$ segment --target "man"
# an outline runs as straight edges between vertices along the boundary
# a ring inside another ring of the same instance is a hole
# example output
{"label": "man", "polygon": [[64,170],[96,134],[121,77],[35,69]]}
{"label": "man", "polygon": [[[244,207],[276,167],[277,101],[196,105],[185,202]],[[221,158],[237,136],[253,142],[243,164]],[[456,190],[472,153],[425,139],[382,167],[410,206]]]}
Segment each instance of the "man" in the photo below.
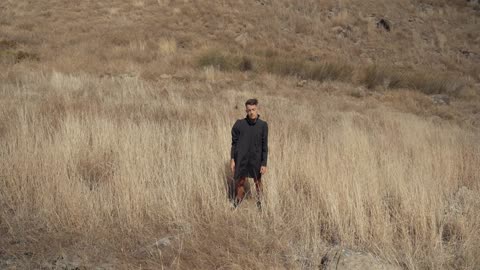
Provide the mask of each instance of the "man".
{"label": "man", "polygon": [[234,207],[236,207],[243,201],[245,194],[245,184],[248,178],[253,178],[257,193],[257,207],[261,209],[261,196],[263,192],[263,186],[261,178],[267,171],[268,139],[268,123],[260,119],[257,108],[258,103],[257,99],[248,99],[245,104],[247,116],[243,119],[237,120],[232,129],[232,136],[231,159],[230,165],[234,178],[235,192]]}

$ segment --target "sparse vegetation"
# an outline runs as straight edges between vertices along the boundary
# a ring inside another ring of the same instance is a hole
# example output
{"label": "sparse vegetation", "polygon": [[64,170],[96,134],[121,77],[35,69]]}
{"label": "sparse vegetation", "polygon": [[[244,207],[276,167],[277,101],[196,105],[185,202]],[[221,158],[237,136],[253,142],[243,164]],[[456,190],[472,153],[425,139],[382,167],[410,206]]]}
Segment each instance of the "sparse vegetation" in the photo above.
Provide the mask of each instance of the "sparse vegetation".
{"label": "sparse vegetation", "polygon": [[320,82],[329,80],[334,81],[348,81],[352,79],[354,68],[341,62],[310,62],[299,59],[291,59],[287,56],[282,56],[280,57],[271,57],[266,59],[266,71],[283,76],[295,76],[304,79],[320,81]]}
{"label": "sparse vegetation", "polygon": [[18,63],[22,61],[31,60],[38,61],[39,59],[38,55],[20,50],[17,51],[13,50],[0,50],[0,64],[7,64]]}
{"label": "sparse vegetation", "polygon": [[248,71],[253,70],[254,65],[252,59],[246,56],[241,56],[222,53],[221,50],[209,50],[201,54],[198,58],[197,63],[198,61],[198,66],[202,67],[206,67],[210,66],[223,71],[233,71],[231,70]]}
{"label": "sparse vegetation", "polygon": [[378,86],[390,89],[396,89],[400,88],[417,90],[427,95],[436,94],[444,94],[457,95],[466,86],[466,82],[461,78],[449,76],[448,74],[430,74],[423,71],[416,72],[412,71],[402,71],[397,69],[375,65],[371,65],[364,70],[361,80],[369,89],[373,89]]}
{"label": "sparse vegetation", "polygon": [[311,79],[319,81],[331,80],[332,81],[351,81],[353,74],[353,68],[346,64],[339,62],[325,62],[323,63],[316,63],[309,65],[305,73],[304,77],[307,79]]}
{"label": "sparse vegetation", "polygon": [[285,76],[296,76],[300,77],[304,76],[306,68],[305,60],[297,59],[291,59],[284,57],[274,57],[276,58],[271,58],[267,60],[266,65],[266,70],[271,73],[280,75]]}

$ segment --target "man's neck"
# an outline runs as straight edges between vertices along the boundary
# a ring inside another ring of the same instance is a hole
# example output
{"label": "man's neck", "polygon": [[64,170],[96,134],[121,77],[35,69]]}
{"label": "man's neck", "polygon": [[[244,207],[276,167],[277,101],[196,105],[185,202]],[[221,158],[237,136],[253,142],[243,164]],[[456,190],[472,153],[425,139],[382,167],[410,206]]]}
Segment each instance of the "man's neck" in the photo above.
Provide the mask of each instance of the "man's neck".
{"label": "man's neck", "polygon": [[255,124],[258,118],[257,116],[255,119],[251,119],[251,118],[247,116],[247,119],[249,123],[254,124]]}

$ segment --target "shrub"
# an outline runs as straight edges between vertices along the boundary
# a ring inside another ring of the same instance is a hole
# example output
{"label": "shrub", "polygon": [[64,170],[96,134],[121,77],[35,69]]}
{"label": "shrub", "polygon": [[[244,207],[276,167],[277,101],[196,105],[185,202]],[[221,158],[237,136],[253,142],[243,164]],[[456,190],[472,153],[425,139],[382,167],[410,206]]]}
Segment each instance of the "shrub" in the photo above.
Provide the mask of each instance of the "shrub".
{"label": "shrub", "polygon": [[0,50],[6,50],[15,48],[17,46],[17,42],[13,40],[0,40]]}
{"label": "shrub", "polygon": [[361,83],[365,84],[368,89],[373,89],[376,87],[381,85],[387,87],[387,88],[391,86],[398,87],[401,80],[399,74],[395,73],[395,74],[386,68],[385,67],[381,67],[377,65],[371,65],[366,68],[363,73],[360,79]]}
{"label": "shrub", "polygon": [[197,60],[199,66],[202,67],[212,66],[221,70],[225,70],[228,69],[227,61],[225,56],[222,53],[215,50],[210,50],[199,56],[198,61]]}
{"label": "shrub", "polygon": [[409,74],[405,79],[405,86],[413,89],[418,90],[426,94],[451,94],[455,95],[463,89],[465,85],[464,81],[458,78],[455,78],[446,74],[442,74],[434,73],[430,74],[422,73],[415,73],[413,74]]}
{"label": "shrub", "polygon": [[309,65],[304,76],[305,79],[310,79],[319,81],[332,80],[347,81],[351,79],[353,74],[353,68],[344,63],[324,62],[322,63],[317,63]]}
{"label": "shrub", "polygon": [[275,57],[267,60],[266,63],[266,71],[271,73],[280,75],[285,76],[297,76],[302,77],[305,73],[306,67],[304,62],[296,59],[288,59]]}
{"label": "shrub", "polygon": [[353,72],[353,68],[343,63],[335,62],[328,62],[310,63],[297,59],[273,58],[268,60],[266,65],[267,71],[276,74],[286,76],[297,76],[303,79],[316,80],[316,81],[337,80],[345,81],[351,79]]}
{"label": "shrub", "polygon": [[228,71],[236,70],[243,71],[248,71],[253,70],[254,66],[253,61],[250,57],[246,56],[240,56],[227,54],[223,53],[218,50],[210,50],[198,56],[197,63],[199,67],[205,67],[212,66],[219,70]]}
{"label": "shrub", "polygon": [[17,63],[28,60],[37,61],[40,59],[38,55],[37,54],[24,51],[4,50],[0,50],[0,63],[5,63],[12,64]]}
{"label": "shrub", "polygon": [[459,92],[464,88],[465,84],[461,79],[453,77],[451,75],[439,73],[428,73],[421,71],[406,71],[396,70],[392,68],[375,65],[371,65],[365,69],[360,79],[361,83],[365,84],[367,88],[372,89],[381,85],[388,89],[392,89],[405,88],[419,91],[425,94],[455,94]]}
{"label": "shrub", "polygon": [[252,59],[246,56],[243,56],[240,61],[239,65],[238,66],[239,70],[244,71],[248,71],[253,70],[254,67]]}

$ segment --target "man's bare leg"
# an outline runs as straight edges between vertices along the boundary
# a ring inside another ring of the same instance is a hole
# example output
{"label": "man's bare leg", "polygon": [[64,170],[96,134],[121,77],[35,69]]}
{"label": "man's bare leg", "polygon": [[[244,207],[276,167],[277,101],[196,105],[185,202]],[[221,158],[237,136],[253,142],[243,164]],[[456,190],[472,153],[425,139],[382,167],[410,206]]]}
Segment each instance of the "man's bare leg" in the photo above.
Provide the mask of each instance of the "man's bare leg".
{"label": "man's bare leg", "polygon": [[234,206],[237,207],[243,200],[245,196],[245,187],[246,177],[245,177],[238,179],[235,184],[235,197]]}
{"label": "man's bare leg", "polygon": [[256,204],[259,209],[261,209],[261,203],[263,196],[263,184],[261,180],[261,178],[257,179],[254,179],[254,181],[256,189],[257,196],[256,196],[257,201]]}

